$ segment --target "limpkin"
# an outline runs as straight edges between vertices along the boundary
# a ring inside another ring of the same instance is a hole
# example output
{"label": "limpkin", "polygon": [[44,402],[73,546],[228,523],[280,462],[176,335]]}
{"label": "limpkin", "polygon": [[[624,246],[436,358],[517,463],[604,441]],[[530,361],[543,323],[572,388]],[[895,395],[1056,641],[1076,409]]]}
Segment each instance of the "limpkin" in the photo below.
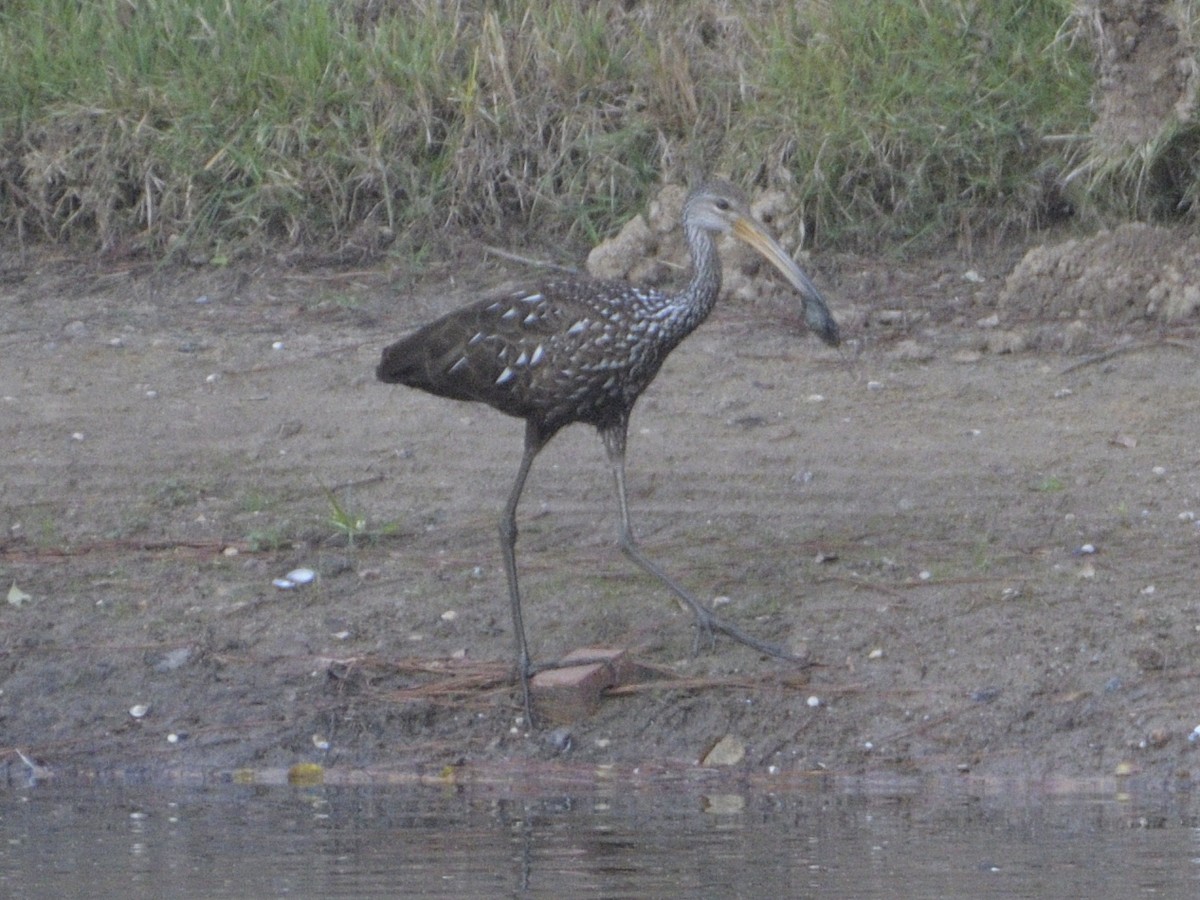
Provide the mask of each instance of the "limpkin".
{"label": "limpkin", "polygon": [[725,181],[711,181],[688,194],[681,218],[693,264],[688,286],[674,294],[612,281],[565,277],[481,299],[429,323],[385,349],[375,374],[383,382],[403,384],[455,400],[479,401],[525,421],[524,448],[516,477],[500,520],[500,540],[511,606],[518,670],[528,722],[534,723],[529,684],[533,672],[523,625],[515,552],[517,507],[533,460],[561,428],[578,421],[594,426],[601,435],[614,476],[619,509],[619,546],[637,565],[660,580],[695,616],[697,648],[701,638],[719,632],[771,656],[790,658],[786,652],[721,620],[644,554],[635,540],[627,499],[625,464],[628,422],[636,401],[658,372],[667,355],[709,316],[721,290],[721,268],[715,236],[729,232],[763,254],[800,293],[806,325],[830,346],[839,344],[839,329],[818,289],[750,212],[744,193]]}

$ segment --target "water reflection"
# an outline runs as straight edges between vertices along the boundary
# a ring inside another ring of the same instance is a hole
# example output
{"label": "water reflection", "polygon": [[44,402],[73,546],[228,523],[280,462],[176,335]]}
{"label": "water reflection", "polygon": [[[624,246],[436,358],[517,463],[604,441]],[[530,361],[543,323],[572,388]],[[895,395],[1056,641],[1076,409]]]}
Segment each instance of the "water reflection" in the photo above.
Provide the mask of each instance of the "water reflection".
{"label": "water reflection", "polygon": [[51,784],[0,793],[0,895],[8,897],[90,896],[235,898],[285,896],[337,898],[378,896],[529,897],[827,896],[893,897],[1194,896],[1200,872],[1199,820],[1188,799],[1172,798],[1155,807],[1110,799],[1029,801],[936,794],[852,795],[836,790],[791,793],[706,791],[693,785],[603,786],[567,794],[525,797],[510,788],[221,786],[197,788],[73,787]]}

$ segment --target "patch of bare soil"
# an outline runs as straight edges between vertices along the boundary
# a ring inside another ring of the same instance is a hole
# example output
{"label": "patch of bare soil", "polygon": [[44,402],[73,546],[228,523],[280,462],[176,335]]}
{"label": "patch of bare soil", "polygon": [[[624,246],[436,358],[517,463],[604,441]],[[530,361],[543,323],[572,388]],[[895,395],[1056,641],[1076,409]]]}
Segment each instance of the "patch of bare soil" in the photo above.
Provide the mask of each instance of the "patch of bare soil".
{"label": "patch of bare soil", "polygon": [[[494,525],[518,462],[522,425],[493,411],[377,384],[371,374],[383,344],[502,276],[479,265],[410,290],[383,270],[308,272],[292,269],[161,271],[9,256],[0,279],[0,432],[3,436],[0,572],[0,749],[13,779],[26,774],[16,750],[63,773],[146,774],[319,763],[331,768],[434,772],[457,762],[504,766],[558,759],[570,764],[691,765],[726,734],[746,747],[740,770],[979,774],[1023,777],[1136,775],[1156,786],[1188,786],[1197,768],[1197,660],[1200,656],[1200,399],[1195,308],[1168,321],[1144,293],[1162,266],[1150,241],[1124,257],[1113,246],[1139,231],[1022,254],[1016,247],[970,264],[949,256],[906,267],[853,259],[819,260],[814,271],[851,339],[845,358],[805,335],[786,296],[728,300],[672,357],[633,415],[630,452],[631,503],[646,551],[703,598],[728,597],[720,613],[756,635],[808,652],[817,665],[803,672],[725,640],[693,657],[690,618],[614,548],[616,509],[602,447],[588,428],[568,429],[540,456],[523,499],[519,548],[532,650],[543,662],[589,644],[625,647],[664,675],[569,726],[571,739],[516,727],[509,613]],[[318,573],[314,583],[281,590],[272,581],[303,565]],[[1085,321],[1087,342],[1067,339]]]}

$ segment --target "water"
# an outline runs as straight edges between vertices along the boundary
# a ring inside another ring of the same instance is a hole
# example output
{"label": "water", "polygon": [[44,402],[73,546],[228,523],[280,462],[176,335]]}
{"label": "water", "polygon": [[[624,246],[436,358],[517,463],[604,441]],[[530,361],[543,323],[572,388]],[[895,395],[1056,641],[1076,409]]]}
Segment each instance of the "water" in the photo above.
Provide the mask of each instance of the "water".
{"label": "water", "polygon": [[689,784],[593,785],[577,791],[543,793],[526,785],[331,787],[327,786],[85,787],[50,784],[0,791],[0,897],[23,898],[109,897],[242,898],[287,897],[807,897],[1180,897],[1200,894],[1200,815],[1190,798],[1171,798],[1158,805],[1109,798],[982,797],[931,791],[855,794],[839,788],[780,793]]}

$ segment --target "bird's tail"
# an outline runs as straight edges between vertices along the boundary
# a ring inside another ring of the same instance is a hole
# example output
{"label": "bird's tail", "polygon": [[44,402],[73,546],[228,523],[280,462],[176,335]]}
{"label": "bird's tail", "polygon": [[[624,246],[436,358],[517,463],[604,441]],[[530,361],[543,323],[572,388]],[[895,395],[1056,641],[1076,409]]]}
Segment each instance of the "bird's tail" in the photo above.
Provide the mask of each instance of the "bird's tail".
{"label": "bird's tail", "polygon": [[420,355],[412,352],[406,340],[402,339],[383,349],[381,360],[376,369],[376,376],[379,381],[389,383],[411,384],[423,375],[424,369]]}

